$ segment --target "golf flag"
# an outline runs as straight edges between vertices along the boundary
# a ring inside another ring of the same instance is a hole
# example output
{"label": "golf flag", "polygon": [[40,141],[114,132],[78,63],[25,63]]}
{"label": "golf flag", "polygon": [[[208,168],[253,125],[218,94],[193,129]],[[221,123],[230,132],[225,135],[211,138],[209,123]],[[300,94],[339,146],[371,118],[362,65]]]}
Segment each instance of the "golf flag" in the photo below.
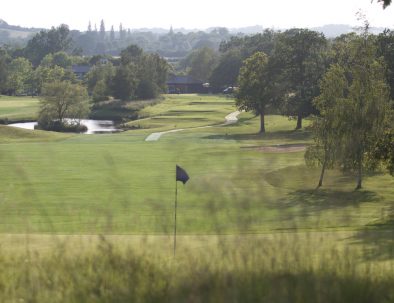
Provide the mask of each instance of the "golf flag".
{"label": "golf flag", "polygon": [[176,181],[181,181],[184,185],[189,179],[189,177],[187,173],[184,169],[177,165],[176,166]]}

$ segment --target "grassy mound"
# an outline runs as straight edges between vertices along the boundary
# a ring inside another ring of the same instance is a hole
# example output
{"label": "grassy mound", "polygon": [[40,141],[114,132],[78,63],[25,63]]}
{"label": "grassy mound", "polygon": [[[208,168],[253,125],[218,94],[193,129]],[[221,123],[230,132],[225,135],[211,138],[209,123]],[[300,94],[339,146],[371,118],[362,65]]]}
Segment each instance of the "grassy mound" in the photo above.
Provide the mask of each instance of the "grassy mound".
{"label": "grassy mound", "polygon": [[23,142],[49,141],[53,141],[62,140],[70,137],[70,135],[63,134],[45,131],[35,130],[29,130],[8,126],[0,125],[0,143]]}

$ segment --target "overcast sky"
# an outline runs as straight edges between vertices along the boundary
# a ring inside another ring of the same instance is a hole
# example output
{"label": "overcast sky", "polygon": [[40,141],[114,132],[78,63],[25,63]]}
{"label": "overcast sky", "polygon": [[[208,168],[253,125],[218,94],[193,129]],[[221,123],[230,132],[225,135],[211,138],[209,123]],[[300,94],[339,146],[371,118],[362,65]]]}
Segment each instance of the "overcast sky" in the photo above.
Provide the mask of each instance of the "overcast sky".
{"label": "overcast sky", "polygon": [[89,20],[98,26],[103,18],[108,31],[113,24],[116,30],[122,21],[124,28],[160,27],[168,29],[171,25],[175,28],[199,28],[204,29],[209,27],[222,26],[229,28],[258,25],[276,28],[303,27],[312,27],[327,24],[341,24],[358,25],[355,15],[358,10],[363,10],[372,26],[387,27],[394,28],[394,4],[385,10],[382,9],[381,4],[370,0],[239,0],[235,1],[229,0],[112,0],[109,1],[92,0],[4,0],[0,12],[0,17],[10,24],[31,27],[42,27],[47,28],[64,23],[69,25],[71,29],[86,30]]}

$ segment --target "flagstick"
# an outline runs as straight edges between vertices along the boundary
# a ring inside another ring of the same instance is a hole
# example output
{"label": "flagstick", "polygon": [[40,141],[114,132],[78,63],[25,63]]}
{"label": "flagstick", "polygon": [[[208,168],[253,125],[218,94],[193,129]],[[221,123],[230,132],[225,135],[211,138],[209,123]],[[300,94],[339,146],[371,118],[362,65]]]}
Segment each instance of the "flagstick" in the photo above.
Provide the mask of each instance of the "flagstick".
{"label": "flagstick", "polygon": [[175,216],[174,220],[175,218],[174,231],[174,256],[175,258],[176,250],[176,239],[177,223],[177,179],[176,181],[175,198]]}

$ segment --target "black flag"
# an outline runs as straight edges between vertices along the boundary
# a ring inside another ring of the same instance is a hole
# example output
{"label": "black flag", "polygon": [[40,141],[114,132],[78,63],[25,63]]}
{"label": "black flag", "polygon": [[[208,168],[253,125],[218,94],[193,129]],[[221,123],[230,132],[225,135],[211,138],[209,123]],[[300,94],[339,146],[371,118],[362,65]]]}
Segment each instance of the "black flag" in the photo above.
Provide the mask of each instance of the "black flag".
{"label": "black flag", "polygon": [[181,166],[176,165],[176,181],[181,181],[184,185],[189,179],[189,177],[186,171],[180,167]]}

